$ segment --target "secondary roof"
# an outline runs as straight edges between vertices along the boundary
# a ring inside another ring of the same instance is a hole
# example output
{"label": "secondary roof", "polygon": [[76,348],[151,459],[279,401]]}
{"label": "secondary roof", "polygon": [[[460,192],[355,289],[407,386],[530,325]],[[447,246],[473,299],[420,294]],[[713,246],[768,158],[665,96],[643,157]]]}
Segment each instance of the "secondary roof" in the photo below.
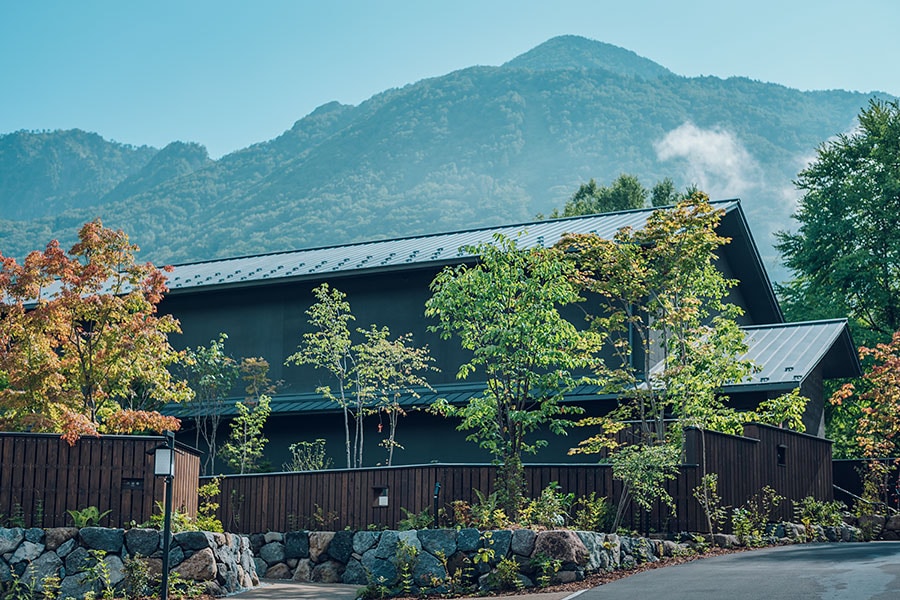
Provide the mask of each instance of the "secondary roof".
{"label": "secondary roof", "polygon": [[[861,375],[861,369],[845,319],[829,320],[744,327],[748,352],[740,358],[753,360],[762,369],[747,380],[726,386],[723,392],[733,394],[760,391],[789,391],[799,386],[821,364],[825,379],[855,377]],[[434,391],[423,390],[417,398],[408,393],[398,400],[404,408],[429,405],[441,397],[453,404],[462,404],[483,391],[484,382],[467,382],[440,386]],[[302,414],[336,412],[339,408],[316,392],[279,395],[271,399],[272,414]],[[603,394],[599,386],[581,385],[566,396],[568,401],[581,402],[613,398],[608,394]],[[182,418],[191,418],[199,415],[196,407],[186,404],[169,404],[164,410],[165,414]],[[235,404],[241,398],[231,398],[224,401],[219,413],[227,417],[237,415]]]}

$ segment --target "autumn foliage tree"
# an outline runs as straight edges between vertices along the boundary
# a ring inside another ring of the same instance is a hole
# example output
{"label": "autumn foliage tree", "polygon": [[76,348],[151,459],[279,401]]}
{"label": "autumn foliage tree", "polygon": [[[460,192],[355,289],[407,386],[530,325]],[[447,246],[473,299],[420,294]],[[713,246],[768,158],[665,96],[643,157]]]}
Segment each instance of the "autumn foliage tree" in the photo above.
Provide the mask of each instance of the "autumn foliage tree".
{"label": "autumn foliage tree", "polygon": [[166,368],[179,357],[168,343],[168,334],[181,331],[174,317],[157,315],[157,306],[166,290],[164,273],[152,265],[135,263],[137,249],[123,232],[105,228],[98,219],[81,227],[76,244],[66,252],[54,240],[42,251],[32,251],[21,264],[11,257],[0,256],[0,371],[7,373],[7,387],[0,392],[0,422],[4,428],[63,432],[67,440],[74,441],[79,435],[169,429],[178,429],[178,420],[161,416],[156,410],[163,403],[182,400],[190,394],[184,384],[174,379]]}
{"label": "autumn foliage tree", "polygon": [[881,495],[883,484],[892,467],[878,459],[895,456],[900,440],[900,331],[893,333],[891,343],[877,344],[874,348],[860,347],[860,359],[871,361],[871,367],[859,381],[845,384],[831,396],[831,403],[837,405],[853,404],[857,416],[856,441],[863,457],[869,460],[866,486],[867,500],[876,500],[875,494]]}

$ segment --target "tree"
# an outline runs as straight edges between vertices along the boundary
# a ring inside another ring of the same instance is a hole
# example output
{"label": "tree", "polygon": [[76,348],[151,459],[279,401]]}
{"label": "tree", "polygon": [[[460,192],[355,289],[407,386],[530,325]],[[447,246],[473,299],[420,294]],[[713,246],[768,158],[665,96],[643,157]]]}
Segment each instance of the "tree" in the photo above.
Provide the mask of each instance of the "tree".
{"label": "tree", "polygon": [[[599,432],[582,441],[571,453],[607,453],[615,476],[624,483],[617,511],[617,523],[632,499],[646,509],[655,498],[675,509],[663,484],[675,474],[681,451],[681,432],[686,425],[732,433],[745,421],[755,419],[798,424],[806,400],[793,395],[768,402],[757,411],[737,411],[728,407],[720,391],[725,384],[740,381],[753,372],[754,364],[739,357],[748,350],[736,320],[742,309],[725,301],[734,281],[726,278],[716,266],[717,250],[729,241],[716,231],[723,212],[712,207],[704,193],[697,193],[670,209],[655,210],[641,230],[621,229],[610,241],[591,234],[566,235],[557,245],[576,266],[576,279],[598,304],[588,317],[591,328],[604,333],[607,360],[595,364],[596,375],[608,391],[620,396],[619,406],[608,416],[581,419],[580,425],[600,427]],[[622,434],[626,422],[638,422],[638,430]]]}
{"label": "tree", "polygon": [[184,375],[189,385],[194,392],[192,403],[195,420],[195,447],[200,447],[200,439],[202,438],[208,450],[203,463],[203,472],[208,475],[215,472],[215,462],[218,454],[217,437],[226,399],[240,376],[240,370],[234,359],[225,353],[224,345],[227,338],[226,334],[220,333],[218,339],[210,341],[208,345],[186,350],[181,364]]}
{"label": "tree", "polygon": [[650,191],[651,206],[658,208],[675,204],[679,201],[685,199],[686,197],[678,193],[672,178],[667,177],[662,180],[657,182]]}
{"label": "tree", "polygon": [[[389,436],[381,442],[388,452],[388,465],[392,459],[394,449],[402,446],[396,441],[396,431],[399,419],[405,412],[398,400],[404,393],[418,398],[418,388],[428,388],[427,380],[418,373],[432,368],[427,346],[419,349],[408,344],[413,340],[411,334],[403,335],[392,341],[388,327],[370,326],[369,330],[357,328],[356,332],[364,337],[362,342],[353,345],[349,323],[354,319],[344,293],[324,283],[312,291],[318,300],[306,311],[313,330],[303,334],[298,351],[286,359],[286,364],[308,364],[328,372],[336,382],[336,391],[327,385],[320,386],[316,391],[342,408],[344,419],[347,468],[363,467],[364,445],[363,418],[374,413],[384,413],[389,417]],[[354,433],[351,441],[350,418],[354,420]]]}
{"label": "tree", "polygon": [[742,309],[724,301],[735,281],[725,278],[715,265],[717,248],[730,241],[715,232],[723,212],[712,207],[704,194],[698,194],[673,208],[655,211],[641,230],[621,229],[611,241],[592,234],[567,235],[557,244],[577,266],[578,281],[597,300],[597,308],[589,317],[594,330],[606,332],[607,353],[614,359],[595,365],[598,376],[610,390],[625,396],[614,416],[623,420],[637,420],[641,425],[641,444],[665,441],[664,417],[676,415],[685,423],[708,428],[726,411],[718,391],[725,383],[740,381],[752,371],[752,364],[736,359],[747,349],[736,321]]}
{"label": "tree", "polygon": [[268,377],[269,365],[264,358],[245,358],[241,361],[240,370],[243,380],[248,383],[245,388],[246,398],[242,401],[238,401],[235,405],[238,414],[232,422],[230,435],[222,449],[222,455],[228,465],[240,474],[256,472],[260,470],[264,449],[269,440],[262,432],[271,411],[269,394],[275,391]]}
{"label": "tree", "polygon": [[[894,465],[889,467],[878,459],[896,456],[900,434],[900,331],[894,333],[890,342],[877,345],[873,348],[861,347],[859,351],[861,361],[869,359],[871,366],[859,382],[846,383],[831,396],[831,403],[838,405],[853,401],[859,409],[856,430],[856,442],[863,457],[868,458],[867,491],[881,491],[882,483]],[[869,497],[869,501],[880,499]]]}
{"label": "tree", "polygon": [[314,331],[304,333],[298,351],[287,358],[284,364],[309,365],[327,371],[337,383],[335,392],[327,385],[319,386],[316,391],[339,406],[343,411],[347,468],[352,468],[356,462],[357,453],[351,451],[350,418],[353,413],[350,399],[346,393],[354,367],[353,362],[351,334],[349,323],[355,319],[346,300],[346,294],[324,283],[312,291],[317,301],[305,312],[309,317],[308,322]]}
{"label": "tree", "polygon": [[849,317],[855,338],[869,346],[889,340],[891,335],[900,328],[900,232],[895,223],[900,210],[900,104],[896,101],[886,102],[873,100],[859,113],[857,130],[824,143],[817,149],[815,160],[799,174],[795,184],[803,193],[794,217],[801,224],[796,232],[780,232],[778,246],[785,265],[792,271],[793,279],[778,288],[788,318]]}
{"label": "tree", "polygon": [[582,379],[574,373],[586,367],[598,341],[596,332],[579,330],[559,313],[560,308],[580,301],[579,289],[572,279],[574,268],[557,249],[524,249],[517,246],[516,240],[496,235],[493,242],[465,249],[480,258],[476,265],[448,267],[437,275],[430,286],[434,294],[426,303],[426,315],[440,320],[431,329],[447,339],[455,335],[472,356],[458,371],[457,378],[464,379],[477,372],[486,378],[486,387],[481,395],[471,398],[465,406],[455,406],[441,400],[433,408],[442,415],[462,418],[459,429],[473,432],[467,438],[490,452],[499,463],[498,479],[502,506],[509,516],[516,517],[522,498],[525,477],[520,456],[525,452],[534,453],[547,442],[542,439],[530,441],[526,436],[544,426],[559,434],[565,433],[566,420],[559,417],[577,412],[576,407],[560,404],[566,394]]}
{"label": "tree", "polygon": [[[123,232],[105,228],[99,219],[85,224],[78,232],[78,241],[67,253],[53,240],[44,251],[31,252],[20,266],[14,258],[0,256],[0,369],[7,373],[8,387],[0,393],[0,402],[6,427],[28,427],[40,431],[64,431],[71,442],[79,435],[101,431],[114,432],[118,424],[133,431],[158,427],[178,429],[178,420],[163,417],[154,410],[164,403],[183,400],[191,396],[188,388],[167,370],[180,356],[168,343],[168,334],[181,332],[177,320],[168,315],[157,316],[157,306],[166,290],[164,272],[150,264],[135,263],[137,249]],[[123,417],[111,418],[124,411],[131,411]]]}
{"label": "tree", "polygon": [[[386,465],[391,466],[394,449],[404,449],[397,440],[396,433],[400,417],[405,416],[406,412],[400,401],[404,393],[415,399],[419,398],[421,389],[432,389],[424,376],[418,373],[437,369],[431,365],[433,359],[430,355],[427,346],[420,348],[411,345],[412,335],[406,334],[392,341],[388,327],[377,328],[374,324],[367,330],[361,330],[365,337],[365,343],[356,346],[358,376],[361,382],[361,389],[374,397],[371,410],[380,416],[385,415],[388,420],[388,434],[379,444],[387,450]],[[379,422],[379,433],[383,429]]]}
{"label": "tree", "polygon": [[232,422],[232,430],[229,438],[222,448],[222,455],[227,464],[240,474],[251,473],[259,470],[259,463],[263,456],[263,452],[268,440],[263,434],[263,429],[271,412],[270,397],[264,394],[252,401],[240,401],[235,404],[238,414]]}
{"label": "tree", "polygon": [[586,184],[582,184],[565,205],[561,213],[557,210],[552,211],[551,218],[567,217],[641,208],[645,205],[648,193],[635,176],[622,174],[613,183],[611,187],[599,186],[593,178]]}

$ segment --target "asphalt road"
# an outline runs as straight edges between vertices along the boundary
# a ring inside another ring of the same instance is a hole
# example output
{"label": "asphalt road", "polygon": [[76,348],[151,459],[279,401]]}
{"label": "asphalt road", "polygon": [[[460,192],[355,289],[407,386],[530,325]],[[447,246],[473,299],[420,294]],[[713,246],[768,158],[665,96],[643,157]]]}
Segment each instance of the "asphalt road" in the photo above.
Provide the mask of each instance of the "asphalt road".
{"label": "asphalt road", "polygon": [[668,600],[750,600],[773,599],[808,600],[900,600],[900,542],[862,543],[811,544],[779,547],[704,559],[684,564],[644,572],[595,588],[578,593],[573,600],[633,600],[643,598],[656,598]]}

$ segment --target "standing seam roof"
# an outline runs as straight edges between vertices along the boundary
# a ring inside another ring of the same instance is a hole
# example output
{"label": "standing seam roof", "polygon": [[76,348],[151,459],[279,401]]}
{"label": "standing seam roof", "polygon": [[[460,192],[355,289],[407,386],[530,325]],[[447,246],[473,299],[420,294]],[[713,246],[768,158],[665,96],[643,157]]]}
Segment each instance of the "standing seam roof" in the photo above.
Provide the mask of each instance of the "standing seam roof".
{"label": "standing seam roof", "polygon": [[[799,386],[806,377],[824,361],[829,363],[829,370],[824,374],[827,379],[860,375],[861,371],[845,319],[744,327],[748,351],[740,359],[752,359],[762,370],[744,381],[725,386],[724,393],[744,393],[759,389],[785,391]],[[438,386],[435,391],[421,390],[418,396],[404,394],[399,403],[406,408],[429,405],[440,397],[458,405],[483,392],[483,384],[478,381]],[[332,412],[337,410],[336,405],[314,392],[272,397],[272,412],[278,414]],[[581,385],[567,395],[567,401],[572,402],[612,399],[614,395],[606,394],[597,385]],[[186,419],[197,415],[195,407],[189,404],[167,404],[164,413]],[[236,415],[234,404],[238,398],[225,400],[221,413],[224,417]]]}
{"label": "standing seam roof", "polygon": [[[746,388],[752,385],[782,387],[788,384],[799,386],[817,366],[830,356],[834,357],[829,369],[831,378],[858,376],[861,371],[845,319],[743,327],[748,350],[740,359],[749,359],[762,368],[746,381],[726,388],[731,389]],[[837,354],[845,351],[843,359]]]}
{"label": "standing seam roof", "polygon": [[[469,255],[460,248],[492,241],[495,234],[518,238],[517,242],[522,247],[550,247],[566,233],[593,233],[605,238],[611,238],[619,230],[625,227],[639,229],[646,225],[647,219],[656,208],[618,212],[429,235],[225,259],[177,265],[169,275],[167,284],[171,292],[214,286],[310,277],[319,275],[401,267],[413,264],[423,265],[453,262]],[[739,208],[739,202],[734,199],[711,203],[727,212]]]}

